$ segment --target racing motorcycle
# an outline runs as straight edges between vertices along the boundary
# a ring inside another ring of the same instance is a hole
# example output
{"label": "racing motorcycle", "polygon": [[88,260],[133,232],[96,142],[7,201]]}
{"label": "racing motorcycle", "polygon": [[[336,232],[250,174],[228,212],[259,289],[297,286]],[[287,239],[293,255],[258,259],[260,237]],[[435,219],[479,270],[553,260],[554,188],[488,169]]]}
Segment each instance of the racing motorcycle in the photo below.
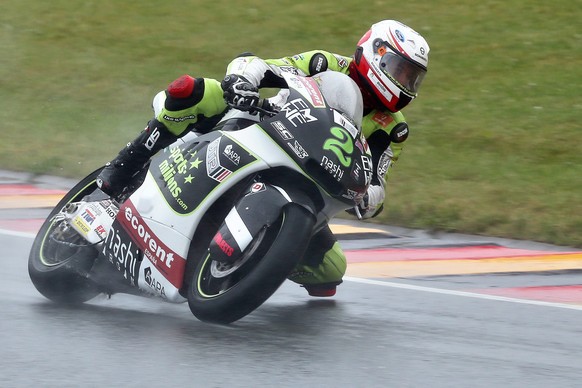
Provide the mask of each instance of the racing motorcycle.
{"label": "racing motorcycle", "polygon": [[275,292],[301,260],[311,236],[339,212],[357,206],[364,196],[372,176],[372,160],[367,143],[361,132],[362,98],[357,86],[348,76],[337,72],[325,72],[312,77],[285,74],[288,97],[280,109],[265,110],[254,106],[261,114],[231,109],[213,131],[203,135],[186,135],[153,157],[148,166],[128,184],[129,190],[119,198],[110,198],[97,187],[96,178],[101,168],[90,174],[68,192],[46,219],[34,241],[29,258],[29,275],[37,290],[48,299],[62,303],[83,303],[100,294],[124,293],[143,296],[157,296],[170,303],[188,303],[192,313],[200,320],[217,323],[231,323],[254,311]]}

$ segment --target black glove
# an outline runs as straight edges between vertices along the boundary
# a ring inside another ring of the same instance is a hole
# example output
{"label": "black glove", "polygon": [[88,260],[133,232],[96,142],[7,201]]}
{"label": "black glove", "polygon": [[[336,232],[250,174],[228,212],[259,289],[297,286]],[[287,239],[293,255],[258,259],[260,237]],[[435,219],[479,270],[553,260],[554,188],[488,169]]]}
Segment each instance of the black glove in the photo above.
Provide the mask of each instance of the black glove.
{"label": "black glove", "polygon": [[249,110],[248,107],[257,106],[260,98],[258,88],[249,82],[245,77],[239,75],[231,74],[225,77],[221,83],[224,98],[228,104],[236,107],[242,110]]}

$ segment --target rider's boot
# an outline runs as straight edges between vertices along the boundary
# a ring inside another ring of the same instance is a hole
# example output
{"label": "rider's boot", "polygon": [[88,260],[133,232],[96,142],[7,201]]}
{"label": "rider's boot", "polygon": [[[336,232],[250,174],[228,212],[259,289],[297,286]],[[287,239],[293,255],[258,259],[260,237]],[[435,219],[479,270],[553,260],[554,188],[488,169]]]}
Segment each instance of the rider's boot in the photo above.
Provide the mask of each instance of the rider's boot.
{"label": "rider's boot", "polygon": [[[325,243],[325,239],[320,236],[328,233],[331,238],[331,232],[328,227],[323,233],[315,236],[310,243],[304,260],[292,272],[288,278],[304,287],[310,296],[319,297],[330,297],[335,295],[337,286],[342,283],[342,279],[346,271],[346,258],[338,242],[334,242],[331,248],[326,251],[325,247],[330,245]],[[313,246],[318,244],[322,245],[318,247]]]}
{"label": "rider's boot", "polygon": [[116,158],[107,164],[98,176],[96,182],[100,189],[110,196],[115,197],[121,194],[133,176],[140,172],[144,166],[155,153],[173,143],[178,137],[170,132],[163,123],[153,118],[137,138],[127,144],[125,148],[121,150]]}

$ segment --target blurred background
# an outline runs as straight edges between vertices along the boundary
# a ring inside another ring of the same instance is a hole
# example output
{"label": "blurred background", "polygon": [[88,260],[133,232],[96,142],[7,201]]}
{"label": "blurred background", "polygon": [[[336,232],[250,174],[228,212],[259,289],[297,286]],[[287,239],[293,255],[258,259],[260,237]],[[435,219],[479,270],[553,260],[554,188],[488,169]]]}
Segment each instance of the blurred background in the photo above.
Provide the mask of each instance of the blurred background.
{"label": "blurred background", "polygon": [[477,3],[456,0],[412,1],[407,2],[346,0],[294,1],[215,1],[61,0],[4,0],[0,6],[0,169],[80,178],[106,162],[141,131],[152,115],[150,107],[152,96],[182,74],[221,79],[228,63],[240,52],[249,51],[264,58],[276,58],[318,48],[349,56],[370,25],[382,19],[398,19],[421,33],[431,45],[429,70],[417,100],[404,110],[412,132],[390,178],[385,212],[372,221],[416,228],[533,240],[582,248],[582,88],[582,31],[580,27],[582,1],[484,0]]}

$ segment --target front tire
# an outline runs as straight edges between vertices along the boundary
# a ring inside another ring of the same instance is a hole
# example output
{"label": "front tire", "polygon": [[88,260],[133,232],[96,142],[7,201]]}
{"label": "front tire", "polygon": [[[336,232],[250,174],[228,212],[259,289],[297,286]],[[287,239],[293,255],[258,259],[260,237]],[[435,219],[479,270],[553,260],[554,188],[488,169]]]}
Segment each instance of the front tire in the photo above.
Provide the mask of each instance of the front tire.
{"label": "front tire", "polygon": [[208,252],[197,264],[189,284],[187,297],[189,306],[193,314],[200,320],[214,323],[227,324],[242,318],[257,308],[271,296],[280,286],[302,258],[309,241],[315,221],[314,217],[303,207],[293,203],[286,206],[279,220],[268,227],[258,234],[238,262],[232,264],[233,268],[219,268]]}
{"label": "front tire", "polygon": [[62,221],[53,221],[53,216],[59,212],[68,203],[78,201],[97,190],[95,180],[101,169],[100,168],[90,174],[70,190],[61,200],[52,211],[42,225],[34,241],[29,255],[28,268],[30,279],[38,291],[47,298],[57,303],[76,304],[85,302],[97,296],[100,292],[94,283],[88,279],[87,273],[98,253],[96,249],[88,244],[82,237],[72,230],[67,230],[62,227]]}

